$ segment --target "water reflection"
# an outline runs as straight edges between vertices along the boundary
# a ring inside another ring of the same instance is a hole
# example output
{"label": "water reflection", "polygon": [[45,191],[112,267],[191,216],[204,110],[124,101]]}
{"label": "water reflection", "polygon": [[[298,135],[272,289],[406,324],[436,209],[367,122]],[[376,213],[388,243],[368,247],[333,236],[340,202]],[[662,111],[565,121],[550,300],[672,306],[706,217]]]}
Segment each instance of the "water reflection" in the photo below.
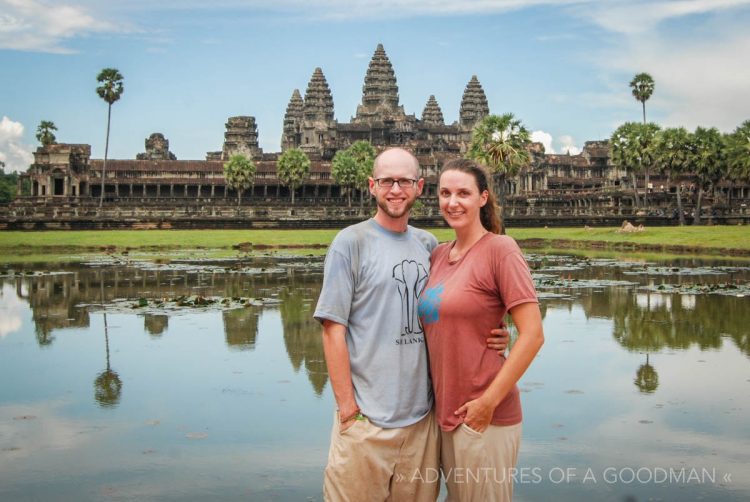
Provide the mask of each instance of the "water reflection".
{"label": "water reflection", "polygon": [[703,350],[720,348],[725,337],[731,339],[744,354],[750,355],[750,348],[748,341],[750,326],[750,299],[716,295],[686,296],[678,294],[667,295],[656,293],[619,296],[612,305],[613,333],[616,340],[625,348],[632,351],[656,352],[665,348],[685,350],[694,344]]}
{"label": "water reflection", "polygon": [[[320,395],[327,381],[319,325],[310,317],[320,289],[320,258],[310,258],[300,262],[279,262],[260,258],[253,262],[173,265],[143,264],[136,266],[69,266],[55,272],[19,269],[3,277],[3,308],[8,309],[10,286],[15,292],[16,301],[27,301],[31,309],[37,343],[42,347],[52,345],[59,330],[90,327],[90,314],[120,299],[147,301],[194,295],[228,298],[250,297],[277,299],[283,325],[283,338],[289,359],[295,371],[304,369],[316,394]],[[729,281],[737,283],[747,282],[750,275],[747,268],[724,269],[690,268],[683,264],[667,269],[640,264],[572,259],[567,257],[537,256],[530,259],[541,293],[552,292],[560,297],[544,299],[541,306],[544,317],[548,308],[570,309],[580,304],[587,318],[611,319],[613,339],[628,351],[654,353],[666,348],[684,350],[695,344],[703,350],[720,348],[725,338],[731,339],[744,354],[750,355],[750,298],[724,295],[667,293],[653,291],[663,285],[714,284]],[[254,350],[259,334],[259,317],[264,309],[277,307],[247,304],[239,308],[226,309],[221,313],[226,345],[233,350]],[[155,338],[169,332],[170,316],[181,312],[140,311],[135,308],[131,311],[143,317],[144,332]],[[19,320],[9,313],[3,320],[3,329],[8,330]],[[638,374],[650,374],[654,367],[647,362]]]}
{"label": "water reflection", "polygon": [[[0,387],[0,499],[44,498],[66,478],[63,500],[88,499],[95,490],[134,499],[319,500],[333,401],[324,360],[319,324],[311,317],[320,290],[322,258],[257,259],[240,262],[29,266],[0,272],[0,379],[20,383]],[[553,469],[568,466],[717,465],[727,473],[748,465],[749,412],[739,404],[750,398],[748,377],[750,296],[714,294],[710,286],[750,284],[750,270],[741,267],[709,269],[705,263],[685,261],[670,267],[547,256],[530,258],[540,292],[548,342],[524,385],[525,440],[521,455],[523,465]],[[639,499],[742,498],[750,492],[750,481],[730,486],[701,487],[694,498],[683,487],[553,484],[519,485],[519,499],[621,499],[635,492]],[[37,437],[58,422],[61,436],[75,438],[76,442],[46,441],[41,448]],[[184,297],[213,299],[213,303],[182,306],[168,300]],[[185,489],[174,494],[168,481],[177,479]],[[694,392],[710,381],[711,392]],[[54,480],[39,489],[39,478]]]}
{"label": "water reflection", "polygon": [[649,394],[653,393],[658,388],[659,382],[658,374],[654,368],[649,362],[649,355],[646,353],[646,362],[638,368],[634,382],[636,386],[642,393]]}
{"label": "water reflection", "polygon": [[168,329],[169,323],[169,316],[162,314],[144,314],[144,329],[153,337],[157,337],[163,334]]}
{"label": "water reflection", "polygon": [[107,313],[103,314],[106,357],[106,369],[97,376],[94,382],[95,394],[95,398],[99,405],[106,408],[115,406],[119,403],[123,384],[117,372],[111,369],[110,362],[109,336],[108,332]]}
{"label": "water reflection", "polygon": [[258,333],[258,320],[260,313],[260,309],[252,306],[246,306],[248,307],[229,310],[224,311],[222,314],[226,343],[230,348],[237,350],[254,350]]}
{"label": "water reflection", "polygon": [[[114,406],[118,404],[122,383],[116,372],[110,368],[106,312],[113,305],[126,299],[132,301],[124,311],[143,317],[144,332],[156,340],[169,332],[170,316],[190,314],[190,308],[167,312],[139,311],[137,305],[196,295],[237,300],[231,304],[237,308],[226,308],[218,299],[226,345],[230,350],[251,351],[255,349],[259,333],[259,319],[264,309],[279,309],[283,326],[283,338],[290,363],[296,372],[304,370],[316,395],[320,396],[328,380],[320,334],[320,325],[311,317],[320,289],[320,261],[317,257],[312,265],[306,262],[291,262],[287,268],[279,267],[277,262],[263,259],[243,263],[178,265],[140,264],[136,266],[57,266],[57,271],[16,269],[0,279],[7,294],[14,290],[13,300],[3,298],[3,308],[9,309],[13,301],[27,302],[31,310],[38,346],[51,347],[60,331],[75,328],[90,328],[92,314],[101,311],[104,315],[107,368],[96,379],[96,401],[102,405]],[[248,298],[266,299],[267,305],[259,306],[250,302]],[[18,329],[20,321],[16,319],[7,329]]]}
{"label": "water reflection", "polygon": [[282,302],[280,307],[283,325],[283,336],[288,356],[296,372],[304,365],[305,370],[316,394],[321,395],[328,380],[328,376],[324,356],[320,324],[312,318],[316,301],[320,293],[321,285],[319,280],[309,281],[296,280],[292,279],[289,284],[283,287],[279,296]]}
{"label": "water reflection", "polygon": [[[559,308],[580,304],[588,318],[600,318],[613,320],[613,336],[622,347],[635,352],[656,352],[665,348],[685,350],[695,343],[701,350],[721,348],[724,338],[730,338],[744,354],[750,355],[750,295],[744,293],[750,285],[750,270],[746,267],[709,267],[704,264],[692,262],[695,267],[658,267],[642,264],[570,259],[563,257],[543,257],[533,262],[539,290],[563,295],[564,299],[548,299],[545,304]],[[737,294],[712,294],[713,288],[717,290],[725,286],[738,287]],[[701,287],[701,294],[684,293],[693,286]],[[659,288],[671,288],[673,292],[658,292]]]}

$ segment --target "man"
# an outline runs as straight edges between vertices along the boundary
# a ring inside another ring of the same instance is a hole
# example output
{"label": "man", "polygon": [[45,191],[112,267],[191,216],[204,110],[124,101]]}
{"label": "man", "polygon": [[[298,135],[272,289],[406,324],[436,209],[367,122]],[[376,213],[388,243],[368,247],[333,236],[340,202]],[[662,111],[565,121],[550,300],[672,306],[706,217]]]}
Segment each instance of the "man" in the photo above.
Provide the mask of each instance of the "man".
{"label": "man", "polygon": [[[432,234],[408,225],[409,212],[424,186],[417,159],[405,149],[393,148],[383,152],[376,158],[368,188],[377,201],[377,212],[373,218],[342,230],[333,241],[326,257],[323,286],[314,317],[323,324],[323,345],[331,383],[338,408],[334,421],[328,460],[324,478],[324,498],[331,501],[385,500],[435,501],[439,490],[439,437],[432,409],[433,399],[423,331],[417,315],[417,300],[427,280],[431,252],[438,242]],[[491,348],[505,349],[504,339],[491,339]]]}

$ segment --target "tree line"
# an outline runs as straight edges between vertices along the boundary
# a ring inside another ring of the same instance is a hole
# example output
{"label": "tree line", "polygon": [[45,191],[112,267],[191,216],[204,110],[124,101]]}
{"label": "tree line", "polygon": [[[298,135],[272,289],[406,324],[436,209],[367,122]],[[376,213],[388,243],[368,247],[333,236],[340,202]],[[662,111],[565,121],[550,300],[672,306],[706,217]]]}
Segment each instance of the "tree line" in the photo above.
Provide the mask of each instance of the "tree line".
{"label": "tree line", "polygon": [[[726,180],[729,184],[750,179],[750,119],[738,127],[731,133],[725,134],[714,128],[697,127],[692,133],[683,127],[661,129],[657,124],[628,122],[617,128],[611,138],[612,163],[626,170],[630,175],[636,208],[648,206],[649,174],[655,173],[666,177],[668,188],[677,176],[687,174],[693,176],[694,224],[700,224],[700,209],[704,195],[717,188],[719,182]],[[685,224],[682,206],[683,192],[687,189],[681,183],[676,186],[675,193],[680,224]],[[641,174],[644,178],[644,193],[641,199],[638,186],[638,178]]]}
{"label": "tree line", "polygon": [[0,160],[0,203],[6,204],[15,198],[18,178],[18,174],[13,172],[5,174],[5,163]]}
{"label": "tree line", "polygon": [[[336,152],[331,164],[331,175],[334,181],[339,185],[347,188],[347,194],[348,206],[351,207],[351,196],[354,189],[360,189],[361,193],[360,203],[363,203],[363,194],[368,185],[368,179],[371,174],[376,154],[375,148],[367,141],[362,140],[354,143],[347,149]],[[305,152],[298,148],[292,148],[283,152],[277,159],[277,176],[281,183],[290,189],[292,206],[294,204],[296,191],[310,175],[311,161]],[[236,191],[238,198],[237,202],[239,207],[244,192],[253,187],[256,171],[256,164],[244,154],[235,154],[224,165],[224,174],[227,187]]]}

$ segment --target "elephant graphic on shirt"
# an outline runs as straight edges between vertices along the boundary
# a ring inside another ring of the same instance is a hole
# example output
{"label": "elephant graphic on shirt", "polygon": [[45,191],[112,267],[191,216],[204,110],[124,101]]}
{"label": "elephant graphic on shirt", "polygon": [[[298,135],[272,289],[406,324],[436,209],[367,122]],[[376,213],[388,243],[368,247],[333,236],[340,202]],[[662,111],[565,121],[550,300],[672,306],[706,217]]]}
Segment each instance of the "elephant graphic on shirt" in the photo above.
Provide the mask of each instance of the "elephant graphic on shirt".
{"label": "elephant graphic on shirt", "polygon": [[397,288],[401,297],[402,307],[402,324],[401,335],[411,335],[424,333],[420,322],[418,314],[418,299],[426,284],[428,277],[428,273],[423,265],[413,260],[404,260],[393,268],[393,277],[397,284]]}

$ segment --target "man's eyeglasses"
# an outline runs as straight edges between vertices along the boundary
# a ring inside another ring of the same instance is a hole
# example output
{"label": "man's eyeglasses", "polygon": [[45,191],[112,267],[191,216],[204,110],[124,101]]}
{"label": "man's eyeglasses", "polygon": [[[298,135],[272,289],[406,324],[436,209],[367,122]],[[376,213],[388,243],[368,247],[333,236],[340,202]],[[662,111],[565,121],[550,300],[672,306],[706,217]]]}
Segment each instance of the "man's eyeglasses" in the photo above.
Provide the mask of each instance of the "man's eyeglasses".
{"label": "man's eyeglasses", "polygon": [[413,188],[419,180],[415,179],[403,178],[398,179],[388,178],[378,178],[374,180],[379,187],[386,188],[392,188],[396,183],[401,189],[409,188]]}

